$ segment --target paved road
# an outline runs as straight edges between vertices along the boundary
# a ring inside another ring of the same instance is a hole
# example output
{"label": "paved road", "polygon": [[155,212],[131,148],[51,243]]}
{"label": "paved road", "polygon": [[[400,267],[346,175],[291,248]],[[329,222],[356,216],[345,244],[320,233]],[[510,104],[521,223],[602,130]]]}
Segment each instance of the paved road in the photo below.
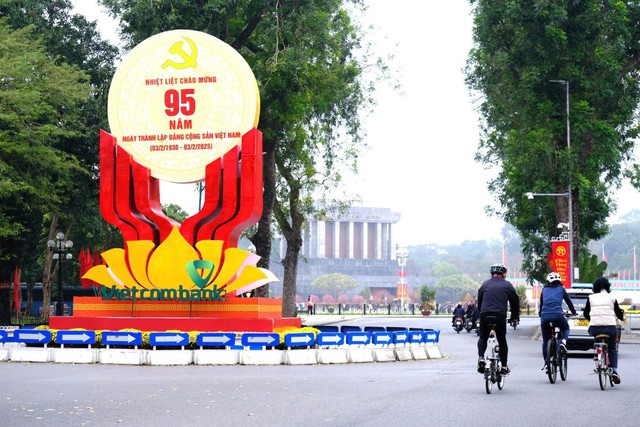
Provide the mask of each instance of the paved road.
{"label": "paved road", "polygon": [[551,385],[541,371],[540,341],[534,339],[538,319],[524,319],[516,331],[509,330],[510,364],[514,373],[508,377],[504,390],[486,395],[482,376],[475,372],[475,334],[455,333],[449,326],[450,318],[414,318],[409,325],[407,318],[386,318],[344,319],[345,323],[441,328],[441,348],[447,357],[438,360],[325,366],[187,366],[173,367],[0,363],[0,425],[5,426],[69,426],[80,425],[107,426],[122,425],[133,426],[189,424],[195,426],[281,426],[295,424],[315,426],[414,426],[418,425],[455,426],[472,422],[473,426],[532,426],[568,424],[574,426],[589,426],[602,419],[602,407],[610,407],[612,412],[607,424],[621,426],[635,426],[640,416],[638,397],[640,390],[640,345],[622,344],[620,365],[622,385],[601,392],[596,377],[591,374],[592,362],[588,355],[569,359],[569,380]]}

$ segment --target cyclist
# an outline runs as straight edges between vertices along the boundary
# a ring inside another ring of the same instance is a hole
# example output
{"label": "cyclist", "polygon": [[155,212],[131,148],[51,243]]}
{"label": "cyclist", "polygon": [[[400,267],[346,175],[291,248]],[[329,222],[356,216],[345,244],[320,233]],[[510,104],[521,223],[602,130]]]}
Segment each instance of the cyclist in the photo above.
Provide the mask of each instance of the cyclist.
{"label": "cyclist", "polygon": [[477,346],[479,357],[477,371],[483,374],[486,363],[484,358],[490,331],[489,323],[496,324],[495,331],[499,347],[499,356],[502,364],[501,373],[505,375],[511,372],[507,365],[508,351],[506,332],[508,303],[511,309],[511,321],[518,321],[520,313],[519,299],[514,287],[509,281],[505,280],[507,269],[503,264],[493,264],[490,269],[491,278],[485,281],[478,291],[477,308],[480,314],[480,332]]}
{"label": "cyclist", "polygon": [[593,294],[590,294],[584,309],[584,316],[590,322],[588,331],[590,335],[595,336],[601,334],[606,334],[610,336],[607,342],[609,350],[609,359],[612,372],[611,378],[614,384],[620,384],[620,377],[617,371],[618,354],[617,345],[617,323],[616,318],[622,321],[624,317],[624,312],[619,306],[615,297],[610,294],[610,283],[608,279],[604,277],[600,277],[593,282]]}
{"label": "cyclist", "polygon": [[[577,314],[572,302],[561,282],[561,276],[556,272],[552,272],[547,275],[546,282],[540,296],[540,320],[542,335],[542,349],[543,359],[547,361],[547,344],[550,338],[551,332],[547,326],[551,321],[559,326],[562,332],[561,351],[566,351],[566,341],[569,335],[570,329],[568,322],[564,315],[561,302],[565,301],[569,309],[573,315]],[[546,365],[544,369],[549,369]]]}

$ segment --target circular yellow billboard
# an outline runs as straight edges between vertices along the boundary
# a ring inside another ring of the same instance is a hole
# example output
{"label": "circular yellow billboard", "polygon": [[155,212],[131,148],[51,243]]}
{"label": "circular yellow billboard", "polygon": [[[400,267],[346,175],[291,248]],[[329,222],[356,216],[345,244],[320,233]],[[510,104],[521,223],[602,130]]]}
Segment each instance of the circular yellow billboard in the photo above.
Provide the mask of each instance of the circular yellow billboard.
{"label": "circular yellow billboard", "polygon": [[153,177],[180,184],[204,180],[206,166],[240,143],[242,135],[258,125],[260,104],[257,83],[250,67],[241,55],[229,45],[206,33],[188,30],[174,30],[152,36],[135,47],[125,58],[115,74],[110,87],[108,101],[108,116],[111,133],[117,138],[117,143],[140,164],[150,169]]}

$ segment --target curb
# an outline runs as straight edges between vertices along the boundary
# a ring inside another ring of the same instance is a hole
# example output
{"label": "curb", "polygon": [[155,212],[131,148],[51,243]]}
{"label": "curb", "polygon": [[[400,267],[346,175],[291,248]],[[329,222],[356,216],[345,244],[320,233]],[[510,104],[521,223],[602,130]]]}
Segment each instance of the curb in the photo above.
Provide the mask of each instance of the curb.
{"label": "curb", "polygon": [[300,349],[292,350],[168,350],[67,348],[28,347],[24,346],[0,347],[0,361],[9,362],[59,363],[84,364],[139,365],[172,366],[203,365],[296,365],[398,362],[416,360],[416,361],[443,358],[437,343],[423,346],[375,348],[377,347]]}

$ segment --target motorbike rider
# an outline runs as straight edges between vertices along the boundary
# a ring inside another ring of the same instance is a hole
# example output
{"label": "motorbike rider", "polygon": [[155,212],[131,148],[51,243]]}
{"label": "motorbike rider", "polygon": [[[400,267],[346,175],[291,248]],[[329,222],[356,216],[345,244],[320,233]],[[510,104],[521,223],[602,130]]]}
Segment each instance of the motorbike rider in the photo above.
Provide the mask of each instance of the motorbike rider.
{"label": "motorbike rider", "polygon": [[[561,280],[561,276],[556,272],[550,272],[546,278],[546,283],[541,292],[540,299],[540,320],[542,336],[542,349],[543,359],[547,361],[547,344],[551,336],[551,332],[547,326],[551,321],[559,326],[562,334],[562,338],[560,346],[562,351],[566,352],[566,341],[569,335],[570,329],[569,325],[563,311],[562,302],[565,301],[569,309],[573,315],[577,314],[571,299],[562,285]],[[549,369],[546,365],[544,369]]]}
{"label": "motorbike rider", "polygon": [[506,336],[507,314],[510,305],[511,311],[511,320],[519,321],[520,309],[518,296],[512,283],[505,280],[507,269],[503,264],[493,264],[490,269],[491,278],[485,281],[478,291],[477,308],[480,313],[479,339],[477,344],[479,357],[477,369],[479,373],[484,373],[486,363],[484,357],[490,332],[490,324],[494,324],[496,337],[499,345],[499,355],[502,365],[501,374],[505,375],[511,372],[508,366],[508,348]]}
{"label": "motorbike rider", "polygon": [[462,303],[460,302],[458,302],[457,306],[454,308],[452,320],[452,325],[454,325],[455,321],[455,320],[457,317],[464,318],[465,313],[465,309],[462,307]]}
{"label": "motorbike rider", "polygon": [[478,317],[478,311],[475,305],[474,301],[469,301],[465,313],[465,318],[469,319],[473,322],[474,326],[476,322]]}

